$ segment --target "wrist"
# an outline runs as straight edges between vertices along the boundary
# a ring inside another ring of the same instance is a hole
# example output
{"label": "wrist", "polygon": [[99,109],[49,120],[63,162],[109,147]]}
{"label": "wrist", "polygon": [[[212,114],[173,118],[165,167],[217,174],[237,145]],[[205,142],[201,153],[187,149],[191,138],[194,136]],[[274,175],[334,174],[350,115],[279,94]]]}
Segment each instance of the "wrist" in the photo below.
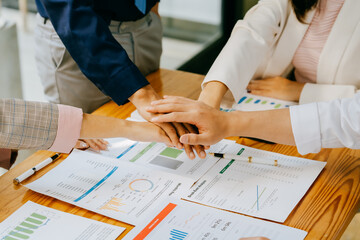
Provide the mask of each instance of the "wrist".
{"label": "wrist", "polygon": [[250,127],[250,119],[247,113],[248,112],[239,111],[235,111],[233,112],[228,112],[227,121],[227,127],[228,125],[227,131],[227,135],[230,136],[244,136],[248,135],[246,130]]}
{"label": "wrist", "polygon": [[305,83],[301,83],[297,82],[297,86],[296,93],[295,93],[297,101],[299,101],[301,96],[302,91],[305,85]]}
{"label": "wrist", "polygon": [[145,105],[150,105],[151,102],[156,100],[160,99],[160,97],[151,86],[150,84],[149,84],[135,92],[129,99],[136,107],[137,108],[138,108]]}
{"label": "wrist", "polygon": [[228,88],[223,83],[216,81],[211,81],[206,84],[198,99],[199,101],[203,102],[208,105],[217,109],[220,107],[220,103]]}

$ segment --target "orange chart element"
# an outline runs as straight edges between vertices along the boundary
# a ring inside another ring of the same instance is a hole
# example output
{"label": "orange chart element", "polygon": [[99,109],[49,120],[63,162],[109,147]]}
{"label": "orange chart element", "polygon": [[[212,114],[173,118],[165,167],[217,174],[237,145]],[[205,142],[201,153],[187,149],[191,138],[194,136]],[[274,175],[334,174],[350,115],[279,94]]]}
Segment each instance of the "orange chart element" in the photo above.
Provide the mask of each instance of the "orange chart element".
{"label": "orange chart element", "polygon": [[119,212],[124,212],[119,209],[119,207],[126,205],[126,204],[122,202],[122,199],[118,198],[113,198],[109,201],[106,204],[99,209],[103,210],[109,210]]}
{"label": "orange chart element", "polygon": [[147,179],[136,179],[129,183],[129,188],[134,191],[137,192],[145,192],[151,190],[154,186],[153,182]]}

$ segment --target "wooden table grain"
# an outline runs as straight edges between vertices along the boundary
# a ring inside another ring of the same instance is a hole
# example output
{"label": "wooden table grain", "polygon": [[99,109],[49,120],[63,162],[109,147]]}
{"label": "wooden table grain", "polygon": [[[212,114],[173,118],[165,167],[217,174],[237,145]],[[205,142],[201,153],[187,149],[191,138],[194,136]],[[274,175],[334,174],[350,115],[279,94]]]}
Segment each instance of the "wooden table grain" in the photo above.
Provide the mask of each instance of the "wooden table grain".
{"label": "wooden table grain", "polygon": [[[239,143],[244,145],[278,153],[321,161],[328,161],[326,166],[304,197],[294,209],[283,225],[294,227],[308,232],[306,239],[339,239],[360,206],[360,150],[352,150],[344,148],[336,149],[324,149],[317,154],[299,155],[295,147],[277,144],[272,144],[245,138],[234,138]],[[21,185],[17,186],[13,185],[12,180],[22,173],[53,154],[47,151],[39,151],[0,177],[0,223],[26,202],[30,200],[39,204],[62,211],[119,226],[126,227],[126,231],[117,239],[122,239],[134,226],[101,215],[41,194],[32,191]],[[196,99],[200,92],[200,85],[204,76],[185,72],[162,69],[148,76],[148,80],[159,94],[178,95]],[[123,118],[127,118],[135,108],[130,102],[122,106],[118,106],[113,102],[109,102],[97,110],[92,114]],[[41,170],[35,175],[22,183],[26,184],[37,179],[59,164],[68,155],[62,155],[61,159]]]}

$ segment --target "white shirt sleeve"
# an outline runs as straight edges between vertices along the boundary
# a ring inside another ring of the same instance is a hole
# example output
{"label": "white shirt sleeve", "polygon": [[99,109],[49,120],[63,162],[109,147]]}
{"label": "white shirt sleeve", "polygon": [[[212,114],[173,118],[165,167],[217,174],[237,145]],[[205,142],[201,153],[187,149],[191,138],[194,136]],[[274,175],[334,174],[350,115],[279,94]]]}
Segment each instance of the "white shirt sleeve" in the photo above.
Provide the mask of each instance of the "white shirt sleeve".
{"label": "white shirt sleeve", "polygon": [[303,154],[319,152],[321,148],[333,148],[346,147],[354,149],[360,149],[360,93],[358,93],[352,98],[339,99],[329,102],[323,102],[294,106],[290,107],[290,113],[292,128],[296,145],[300,154]]}

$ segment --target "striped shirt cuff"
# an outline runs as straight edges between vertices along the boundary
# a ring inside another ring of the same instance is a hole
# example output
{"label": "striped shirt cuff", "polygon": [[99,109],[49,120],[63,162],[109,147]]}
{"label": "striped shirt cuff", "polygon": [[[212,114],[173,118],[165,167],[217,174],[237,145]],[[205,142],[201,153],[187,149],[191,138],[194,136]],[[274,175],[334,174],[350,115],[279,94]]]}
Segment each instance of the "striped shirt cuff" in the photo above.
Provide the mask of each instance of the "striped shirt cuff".
{"label": "striped shirt cuff", "polygon": [[58,105],[59,113],[58,126],[57,133],[56,137],[52,146],[47,150],[56,152],[69,153],[75,145],[80,136],[80,132],[82,123],[83,115],[82,109],[64,105]]}

